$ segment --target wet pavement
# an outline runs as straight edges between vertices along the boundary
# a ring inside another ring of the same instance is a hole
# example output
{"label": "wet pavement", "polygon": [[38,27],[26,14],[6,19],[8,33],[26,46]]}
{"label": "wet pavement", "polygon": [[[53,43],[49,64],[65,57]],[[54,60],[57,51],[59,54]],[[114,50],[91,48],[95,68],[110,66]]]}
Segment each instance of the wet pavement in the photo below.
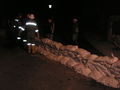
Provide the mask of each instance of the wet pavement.
{"label": "wet pavement", "polygon": [[105,86],[95,82],[94,80],[87,78],[79,74],[78,74],[71,69],[65,66],[50,60],[41,55],[30,55],[26,53],[23,49],[16,47],[10,47],[9,44],[4,44],[0,45],[0,90],[89,90],[118,90],[120,89],[115,89],[108,87]]}
{"label": "wet pavement", "polygon": [[93,33],[89,32],[85,34],[84,34],[86,39],[88,42],[89,43],[90,43],[93,48],[94,46],[94,48],[105,56],[111,56],[112,53],[114,53],[112,54],[120,59],[120,49],[115,47],[113,43],[104,38],[101,33]]}

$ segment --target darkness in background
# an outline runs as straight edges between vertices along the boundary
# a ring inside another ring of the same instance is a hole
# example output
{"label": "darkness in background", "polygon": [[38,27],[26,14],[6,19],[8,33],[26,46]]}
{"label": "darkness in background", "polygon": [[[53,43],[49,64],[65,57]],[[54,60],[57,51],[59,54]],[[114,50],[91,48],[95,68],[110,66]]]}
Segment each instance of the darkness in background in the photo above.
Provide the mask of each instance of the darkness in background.
{"label": "darkness in background", "polygon": [[[6,28],[7,26],[7,20],[11,18],[20,12],[21,13],[25,13],[31,11],[35,14],[39,23],[41,24],[51,15],[53,15],[55,19],[56,25],[56,35],[58,36],[62,36],[59,38],[66,40],[70,39],[71,25],[72,16],[73,17],[78,17],[80,22],[80,27],[81,31],[86,32],[99,32],[103,33],[103,36],[105,36],[107,31],[106,30],[106,26],[109,16],[114,15],[120,15],[120,8],[119,3],[114,1],[98,0],[63,0],[65,1],[59,0],[39,0],[41,1],[35,0],[28,0],[30,1],[22,0],[18,0],[14,1],[12,0],[8,2],[7,0],[3,0],[5,1],[1,1],[0,10],[1,11],[0,18],[0,27],[2,28]],[[52,13],[49,12],[51,12],[48,8],[48,4],[50,3],[53,4],[53,8]]]}

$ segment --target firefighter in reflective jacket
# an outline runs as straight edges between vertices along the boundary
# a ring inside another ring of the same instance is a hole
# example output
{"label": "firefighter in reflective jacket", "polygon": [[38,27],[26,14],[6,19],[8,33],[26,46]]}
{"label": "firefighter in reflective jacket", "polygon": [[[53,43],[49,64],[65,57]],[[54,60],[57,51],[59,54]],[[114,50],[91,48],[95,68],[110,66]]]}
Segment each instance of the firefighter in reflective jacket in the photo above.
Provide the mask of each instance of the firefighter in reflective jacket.
{"label": "firefighter in reflective jacket", "polygon": [[22,45],[22,41],[21,30],[20,26],[24,25],[23,24],[23,15],[19,14],[21,15],[17,15],[19,16],[15,19],[16,22],[14,26],[14,27],[16,30],[15,29],[16,35],[17,43],[20,47],[24,47]]}
{"label": "firefighter in reflective jacket", "polygon": [[20,13],[17,17],[16,19],[15,17],[13,24],[14,30],[15,36],[16,34],[16,39],[19,40],[21,39],[19,25],[20,27],[23,23],[22,18],[23,20],[23,17]]}
{"label": "firefighter in reflective jacket", "polygon": [[9,27],[11,29],[10,33],[11,31],[12,40],[15,44],[16,46],[16,44],[20,46],[21,46],[21,39],[19,25],[20,27],[23,23],[23,15],[22,14],[18,14],[14,19],[8,21]]}
{"label": "firefighter in reflective jacket", "polygon": [[39,38],[39,33],[38,26],[35,20],[34,21],[35,17],[34,14],[27,14],[27,19],[25,21],[25,25],[21,27],[18,27],[22,29],[20,30],[24,32],[22,32],[23,34],[22,39],[23,37],[23,42],[27,45],[28,53],[30,53],[34,54],[36,52],[35,49],[35,44],[36,46],[35,42],[35,38]]}
{"label": "firefighter in reflective jacket", "polygon": [[15,28],[19,28],[17,27],[20,26],[22,22],[22,15],[18,15],[17,18],[14,19],[14,23],[13,27]]}

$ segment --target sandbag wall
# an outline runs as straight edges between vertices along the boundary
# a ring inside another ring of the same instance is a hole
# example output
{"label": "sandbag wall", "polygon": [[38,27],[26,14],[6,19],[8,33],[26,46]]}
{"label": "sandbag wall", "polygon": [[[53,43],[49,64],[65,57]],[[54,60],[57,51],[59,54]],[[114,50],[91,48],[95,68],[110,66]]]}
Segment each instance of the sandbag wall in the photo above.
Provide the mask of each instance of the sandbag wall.
{"label": "sandbag wall", "polygon": [[98,82],[110,87],[116,88],[120,88],[120,62],[117,57],[100,56],[93,54],[92,54],[88,51],[84,49],[80,48],[77,47],[79,46],[68,45],[64,45],[58,42],[53,41],[46,38],[44,39],[38,40],[36,41],[40,44],[39,45],[37,48],[37,52],[44,55],[51,60],[53,60],[73,69],[74,70],[78,73],[79,73],[85,76],[93,79],[97,81]]}

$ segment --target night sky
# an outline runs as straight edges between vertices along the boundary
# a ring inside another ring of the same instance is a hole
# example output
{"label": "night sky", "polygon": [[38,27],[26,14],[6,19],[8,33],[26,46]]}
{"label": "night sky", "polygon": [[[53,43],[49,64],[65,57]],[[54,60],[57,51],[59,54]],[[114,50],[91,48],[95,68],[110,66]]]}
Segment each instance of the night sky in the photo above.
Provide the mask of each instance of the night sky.
{"label": "night sky", "polygon": [[57,21],[64,22],[69,22],[72,18],[73,17],[78,17],[81,23],[81,28],[85,28],[84,29],[89,31],[90,30],[105,30],[106,26],[105,26],[107,21],[109,17],[109,16],[114,15],[120,15],[120,6],[118,2],[105,0],[32,0],[15,0],[17,1],[10,0],[9,2],[6,0],[4,0],[1,4],[1,16],[0,20],[3,21],[8,18],[10,18],[17,14],[18,13],[25,13],[30,11],[35,13],[37,17],[41,18],[39,19],[49,17],[50,13],[50,10],[48,8],[48,4],[53,4],[53,7],[52,14],[56,19]]}

